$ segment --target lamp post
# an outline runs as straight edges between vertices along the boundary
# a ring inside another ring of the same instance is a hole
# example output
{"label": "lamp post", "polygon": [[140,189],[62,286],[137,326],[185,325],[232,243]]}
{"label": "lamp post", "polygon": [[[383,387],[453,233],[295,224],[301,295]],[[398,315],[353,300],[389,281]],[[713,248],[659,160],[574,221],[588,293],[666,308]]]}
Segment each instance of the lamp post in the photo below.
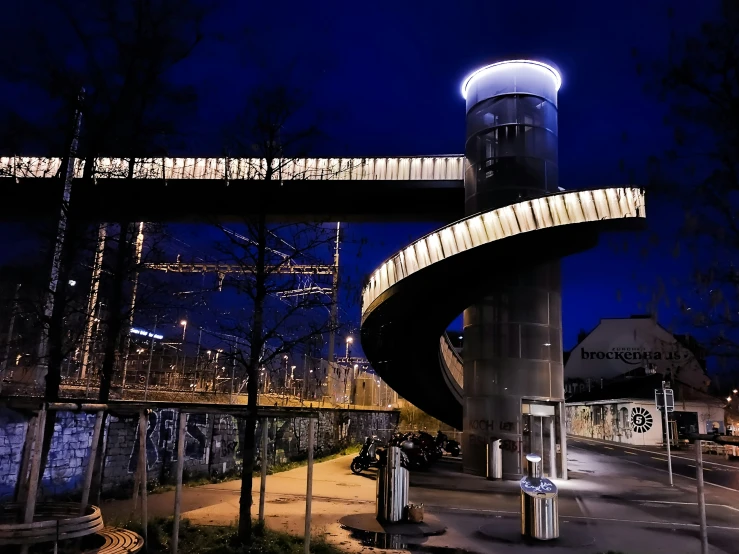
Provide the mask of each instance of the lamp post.
{"label": "lamp post", "polygon": [[197,386],[198,374],[200,356],[201,352],[202,334],[203,329],[200,326],[199,331],[199,335],[197,349],[195,365],[194,371],[194,375],[192,387],[193,401],[195,397],[195,390]]}
{"label": "lamp post", "polygon": [[346,339],[346,353],[345,362],[346,364],[344,370],[345,375],[344,382],[345,380],[344,395],[344,400],[349,404],[348,391],[347,393],[348,383],[348,374],[350,367],[350,348],[353,341],[353,337],[349,336]]}
{"label": "lamp post", "polygon": [[356,383],[358,376],[358,368],[359,368],[358,364],[354,364],[353,368],[352,379],[352,396],[353,404],[356,405],[357,403],[357,383]]}
{"label": "lamp post", "polygon": [[288,356],[286,353],[283,357],[284,369],[285,369],[284,380],[284,387],[285,395],[287,395],[288,381]]}
{"label": "lamp post", "polygon": [[180,320],[180,325],[183,326],[183,331],[181,343],[181,347],[183,356],[183,363],[182,370],[183,384],[184,386],[185,373],[186,361],[185,344],[187,324],[187,320]]}

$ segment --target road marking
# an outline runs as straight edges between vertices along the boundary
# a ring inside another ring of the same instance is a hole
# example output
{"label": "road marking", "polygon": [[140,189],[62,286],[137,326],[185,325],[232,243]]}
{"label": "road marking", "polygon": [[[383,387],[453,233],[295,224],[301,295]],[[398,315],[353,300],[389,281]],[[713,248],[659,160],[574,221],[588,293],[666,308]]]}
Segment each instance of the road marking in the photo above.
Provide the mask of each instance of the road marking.
{"label": "road marking", "polygon": [[[564,519],[569,520],[604,521],[626,523],[634,523],[650,525],[676,526],[685,527],[699,527],[699,524],[689,523],[659,521],[643,520],[634,520],[610,518],[603,518],[583,516],[560,516]],[[519,516],[520,512],[465,508],[461,508],[442,506],[427,505],[426,509],[430,511],[443,512],[466,512],[495,515],[502,514]],[[739,527],[707,525],[708,528],[722,529],[726,530],[739,531]]]}
{"label": "road marking", "polygon": [[[691,502],[666,501],[654,500],[634,500],[631,502],[644,503],[672,504],[679,505],[697,505],[697,503]],[[722,504],[717,504],[707,503],[706,506],[711,506],[722,507],[730,510],[739,512],[739,508],[736,508],[728,505]]]}
{"label": "road marking", "polygon": [[639,455],[635,453],[628,450],[624,450],[625,453],[636,456]]}
{"label": "road marking", "polygon": [[[629,446],[631,449],[659,456],[663,456],[666,462],[667,453],[661,453],[650,450],[639,448],[635,446]],[[735,471],[739,471],[739,466],[725,464],[704,460],[703,463],[728,468]],[[582,441],[589,442],[606,447],[603,441],[592,439],[587,439],[580,437],[574,442]],[[692,458],[676,455],[675,453],[671,453],[671,457],[684,460],[694,461],[694,458]]]}
{"label": "road marking", "polygon": [[605,446],[604,447],[604,448],[612,450],[614,450],[614,448],[613,447]]}
{"label": "road marking", "polygon": [[665,461],[665,459],[657,457],[652,456],[651,458],[655,460],[661,461]]}
{"label": "road marking", "polygon": [[[668,471],[663,469],[645,465],[635,461],[627,461],[627,463],[630,463],[665,473],[668,473]],[[704,481],[704,483],[710,485],[727,490],[734,492],[739,492],[739,489],[736,489],[728,487],[708,481]],[[685,478],[696,481],[697,479],[693,477],[688,476],[673,472],[673,475]]]}

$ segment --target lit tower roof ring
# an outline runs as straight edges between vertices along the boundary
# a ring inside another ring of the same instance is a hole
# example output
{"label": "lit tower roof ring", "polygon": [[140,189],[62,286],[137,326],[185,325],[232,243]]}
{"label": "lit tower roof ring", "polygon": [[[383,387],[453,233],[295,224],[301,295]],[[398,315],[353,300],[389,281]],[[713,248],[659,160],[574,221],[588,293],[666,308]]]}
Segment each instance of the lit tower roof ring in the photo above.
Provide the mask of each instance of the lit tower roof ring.
{"label": "lit tower roof ring", "polygon": [[480,101],[497,96],[509,94],[528,94],[545,98],[557,106],[557,94],[562,84],[562,78],[560,73],[553,65],[536,60],[518,59],[497,62],[482,67],[471,73],[461,83],[461,94],[466,101],[468,110]]}

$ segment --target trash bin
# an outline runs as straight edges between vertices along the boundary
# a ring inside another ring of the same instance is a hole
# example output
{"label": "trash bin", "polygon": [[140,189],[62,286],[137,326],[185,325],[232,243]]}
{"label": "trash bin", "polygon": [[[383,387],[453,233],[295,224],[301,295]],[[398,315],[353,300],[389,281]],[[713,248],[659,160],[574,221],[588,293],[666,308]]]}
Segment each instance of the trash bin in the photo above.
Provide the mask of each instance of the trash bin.
{"label": "trash bin", "polygon": [[488,458],[487,479],[502,479],[502,459],[501,440],[492,440],[488,445]]}
{"label": "trash bin", "polygon": [[551,540],[559,537],[558,507],[558,494],[556,485],[546,478],[542,478],[541,457],[534,454],[526,455],[527,473],[520,481],[521,495],[521,533],[526,537],[541,540]]}
{"label": "trash bin", "polygon": [[386,451],[385,466],[379,468],[378,475],[377,498],[377,519],[388,522],[398,522],[403,519],[405,508],[408,503],[409,474],[403,461],[404,455],[399,447],[391,446]]}

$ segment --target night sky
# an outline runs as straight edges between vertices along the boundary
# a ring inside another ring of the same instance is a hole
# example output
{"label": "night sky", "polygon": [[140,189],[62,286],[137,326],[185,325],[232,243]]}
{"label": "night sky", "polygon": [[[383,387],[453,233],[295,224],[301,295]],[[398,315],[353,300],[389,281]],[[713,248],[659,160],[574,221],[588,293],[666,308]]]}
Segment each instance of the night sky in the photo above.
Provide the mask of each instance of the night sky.
{"label": "night sky", "polygon": [[[300,87],[310,95],[309,109],[321,112],[325,137],[316,147],[315,156],[390,156],[456,154],[463,152],[465,106],[459,90],[462,78],[491,59],[509,56],[549,59],[561,69],[564,82],[559,94],[560,185],[568,189],[643,181],[646,158],[651,154],[660,154],[670,147],[671,133],[662,123],[665,107],[644,92],[644,77],[638,76],[632,51],[649,60],[667,57],[670,28],[679,35],[695,31],[700,21],[711,16],[712,3],[657,0],[601,3],[583,0],[566,2],[538,1],[374,2],[367,4],[323,0],[316,2],[227,3],[211,17],[210,26],[226,36],[248,29],[238,40],[207,44],[182,66],[172,78],[197,85],[201,98],[200,109],[188,123],[189,137],[182,154],[218,154],[221,133],[252,85],[275,79]],[[674,207],[649,204],[650,232],[636,236],[605,236],[596,250],[563,260],[564,348],[574,347],[579,329],[591,330],[601,318],[643,313],[657,278],[684,277],[690,269],[688,260],[672,256],[672,237],[683,217]],[[347,226],[347,239],[371,238],[370,244],[361,248],[349,241],[342,251],[342,266],[353,281],[360,280],[399,248],[437,227],[438,223],[398,225],[371,224]],[[18,109],[27,97],[0,82],[3,109]],[[0,244],[0,253],[7,260],[22,246],[6,232]],[[675,311],[663,306],[659,320],[668,327],[678,320]],[[346,319],[359,325],[359,305],[346,306]],[[660,235],[660,242],[644,251],[650,235]],[[206,233],[202,228],[190,228],[183,234]],[[675,8],[674,18],[668,22],[668,6]]]}

